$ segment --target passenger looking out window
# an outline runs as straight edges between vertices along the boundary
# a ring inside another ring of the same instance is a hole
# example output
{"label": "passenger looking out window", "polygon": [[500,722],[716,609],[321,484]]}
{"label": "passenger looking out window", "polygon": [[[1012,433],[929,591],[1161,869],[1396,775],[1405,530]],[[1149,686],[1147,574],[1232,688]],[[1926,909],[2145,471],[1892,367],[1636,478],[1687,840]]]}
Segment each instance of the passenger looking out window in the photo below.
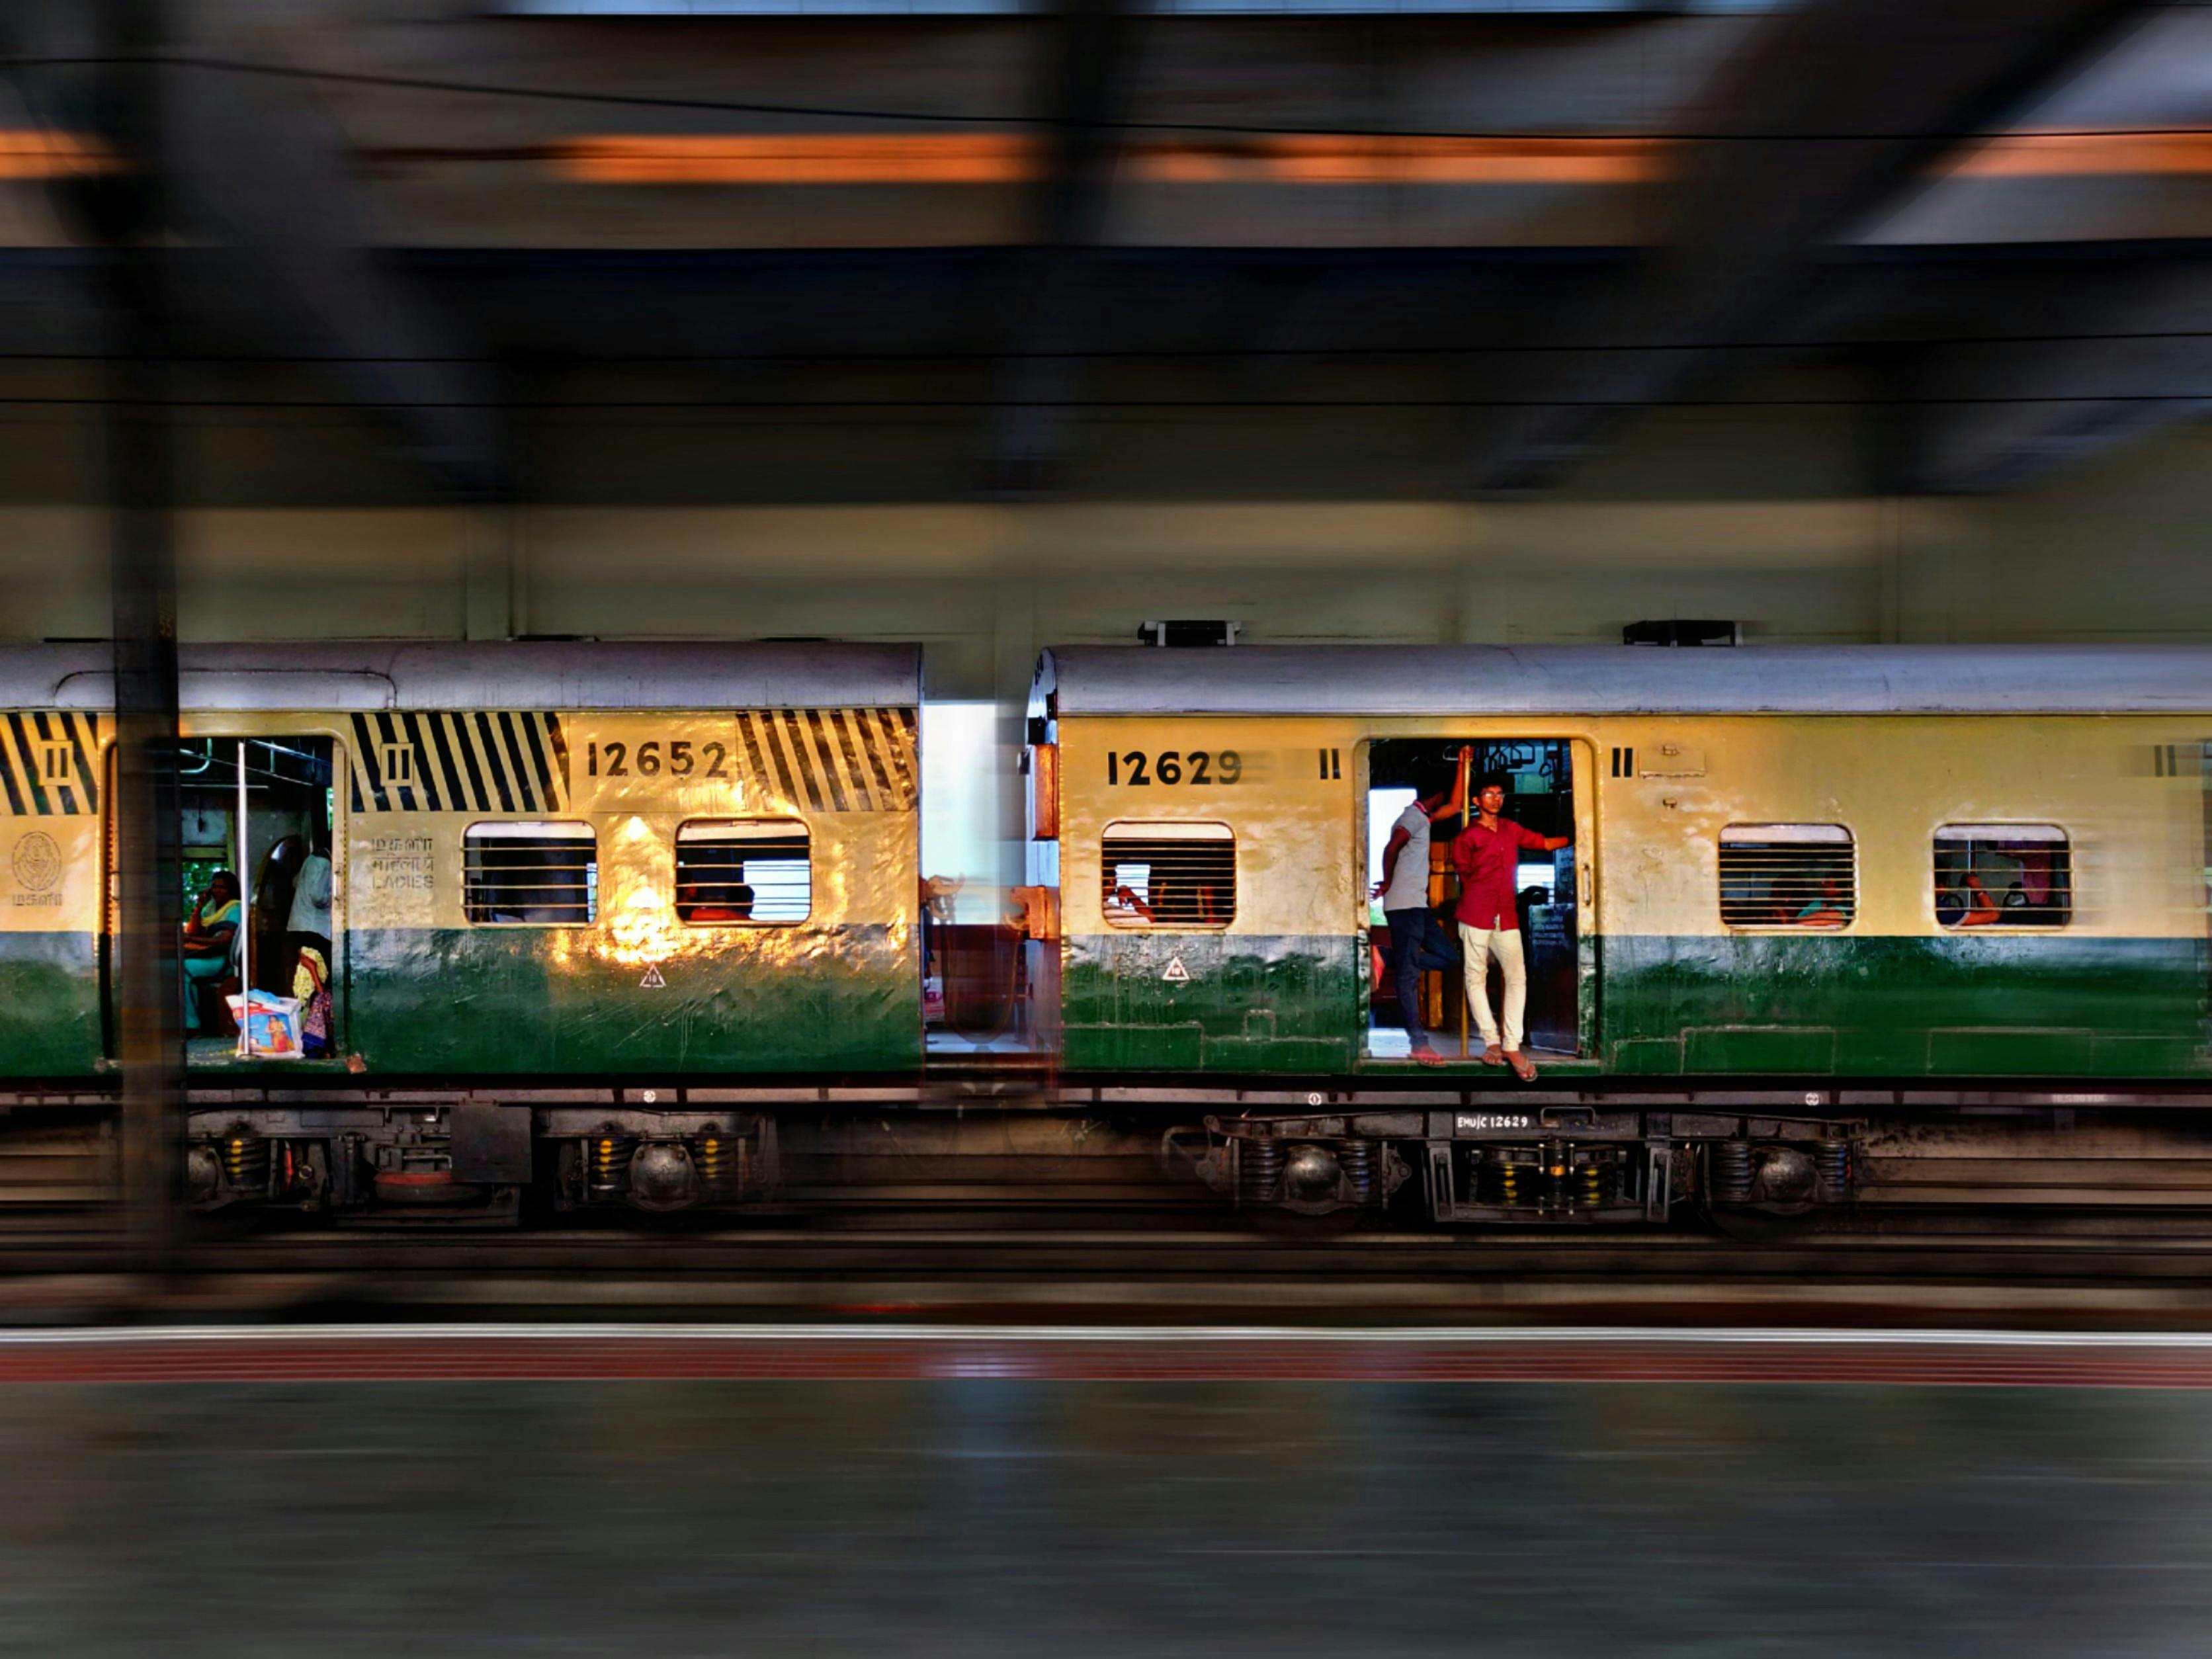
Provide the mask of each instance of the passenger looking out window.
{"label": "passenger looking out window", "polygon": [[1852,899],[1846,884],[1832,873],[1820,876],[1818,894],[1799,908],[1792,919],[1796,925],[1810,927],[1840,927],[1847,925],[1850,919]]}
{"label": "passenger looking out window", "polygon": [[1855,846],[1850,830],[1838,824],[1730,824],[1722,830],[1718,854],[1720,921],[1730,928],[1829,930],[1850,927],[1855,917],[1856,886]]}
{"label": "passenger looking out window", "polygon": [[811,832],[803,822],[787,819],[692,820],[678,827],[676,848],[676,911],[681,920],[691,925],[793,925],[807,921],[812,908]]}
{"label": "passenger looking out window", "polygon": [[690,907],[687,919],[690,921],[709,923],[751,921],[756,901],[755,890],[749,885],[741,883],[696,888],[698,902]]}
{"label": "passenger looking out window", "polygon": [[1235,845],[1232,832],[1224,824],[1199,823],[1119,823],[1108,826],[1101,842],[1100,904],[1104,921],[1115,927],[1223,928],[1233,923],[1236,914]]}
{"label": "passenger looking out window", "polygon": [[2065,831],[2051,824],[1950,824],[1938,829],[1934,842],[1934,904],[1936,923],[1947,929],[1984,927],[2063,927],[2071,920],[2070,848]]}
{"label": "passenger looking out window", "polygon": [[[1478,816],[1453,842],[1449,856],[1463,883],[1455,915],[1466,968],[1464,977],[1470,1012],[1484,1040],[1483,1064],[1510,1066],[1522,1081],[1533,1081],[1537,1070],[1522,1051],[1527,990],[1527,970],[1516,894],[1520,850],[1556,851],[1571,844],[1571,837],[1541,836],[1501,815],[1506,801],[1505,777],[1494,774],[1484,778],[1476,799]],[[1503,1030],[1490,1005],[1486,970],[1492,957],[1498,962],[1504,981]]]}

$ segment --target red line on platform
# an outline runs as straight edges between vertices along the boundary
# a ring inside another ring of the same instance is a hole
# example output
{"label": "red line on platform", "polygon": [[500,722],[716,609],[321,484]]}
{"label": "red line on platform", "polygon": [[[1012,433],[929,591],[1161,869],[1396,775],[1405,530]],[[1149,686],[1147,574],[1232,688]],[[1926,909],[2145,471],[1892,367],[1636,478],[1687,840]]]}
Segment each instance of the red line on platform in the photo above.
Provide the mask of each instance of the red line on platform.
{"label": "red line on platform", "polygon": [[2212,1388],[2212,1348],[2142,1343],[1999,1346],[1972,1342],[1762,1341],[1677,1343],[1651,1338],[1368,1343],[1356,1339],[1143,1341],[1035,1337],[881,1340],[835,1334],[759,1337],[482,1335],[285,1336],[257,1332],[246,1339],[219,1334],[0,1343],[0,1383],[269,1383],[397,1382],[895,1380],[1419,1382],[1658,1382],[2166,1389]]}

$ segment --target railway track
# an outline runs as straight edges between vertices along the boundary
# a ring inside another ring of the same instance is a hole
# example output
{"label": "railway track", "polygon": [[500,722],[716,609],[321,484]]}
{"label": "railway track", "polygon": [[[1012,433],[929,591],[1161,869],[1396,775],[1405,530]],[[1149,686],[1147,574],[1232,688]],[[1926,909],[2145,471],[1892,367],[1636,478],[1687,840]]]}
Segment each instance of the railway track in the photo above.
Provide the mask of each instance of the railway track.
{"label": "railway track", "polygon": [[1203,1320],[1254,1316],[1354,1321],[1680,1320],[1845,1324],[2049,1322],[2212,1329],[2212,1219],[2039,1212],[1993,1228],[1988,1214],[1852,1215],[1842,1227],[1787,1242],[1745,1243],[1680,1229],[1452,1235],[1378,1231],[1308,1240],[1257,1232],[1234,1218],[984,1212],[950,1206],[793,1224],[789,1219],[733,1227],[589,1228],[481,1234],[264,1230],[187,1238],[156,1276],[137,1272],[125,1238],[101,1216],[14,1217],[0,1231],[0,1320],[161,1317],[216,1310],[266,1316],[605,1317],[615,1310],[722,1318],[739,1312],[831,1320],[917,1317]]}

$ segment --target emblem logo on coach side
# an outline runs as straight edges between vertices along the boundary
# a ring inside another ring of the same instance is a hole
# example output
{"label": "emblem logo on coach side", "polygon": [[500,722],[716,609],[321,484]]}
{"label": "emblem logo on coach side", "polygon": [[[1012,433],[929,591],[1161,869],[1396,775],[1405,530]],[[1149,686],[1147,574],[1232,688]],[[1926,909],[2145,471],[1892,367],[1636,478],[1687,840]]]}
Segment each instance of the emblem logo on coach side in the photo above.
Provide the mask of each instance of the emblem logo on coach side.
{"label": "emblem logo on coach side", "polygon": [[52,889],[61,881],[64,866],[62,853],[54,839],[45,832],[33,830],[19,837],[13,850],[11,863],[15,880],[27,893],[44,893]]}
{"label": "emblem logo on coach side", "polygon": [[1173,984],[1182,984],[1188,982],[1190,975],[1179,957],[1170,958],[1162,975],[1164,981]]}

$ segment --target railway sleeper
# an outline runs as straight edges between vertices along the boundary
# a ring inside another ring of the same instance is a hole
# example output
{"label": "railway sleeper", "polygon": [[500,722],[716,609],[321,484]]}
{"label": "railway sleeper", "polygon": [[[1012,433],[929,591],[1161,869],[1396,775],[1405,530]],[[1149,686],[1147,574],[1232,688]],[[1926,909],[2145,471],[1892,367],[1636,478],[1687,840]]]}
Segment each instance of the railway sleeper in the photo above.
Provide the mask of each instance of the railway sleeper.
{"label": "railway sleeper", "polygon": [[1572,1105],[1534,1110],[1358,1113],[1206,1119],[1202,1127],[1170,1129],[1162,1139],[1163,1162],[1188,1171],[1242,1209],[1278,1209],[1304,1216],[1389,1209],[1418,1171],[1424,1213],[1437,1224],[1665,1222],[1680,1206],[1715,1212],[1796,1217],[1851,1200],[1865,1125],[1854,1121],[1623,1111]]}

